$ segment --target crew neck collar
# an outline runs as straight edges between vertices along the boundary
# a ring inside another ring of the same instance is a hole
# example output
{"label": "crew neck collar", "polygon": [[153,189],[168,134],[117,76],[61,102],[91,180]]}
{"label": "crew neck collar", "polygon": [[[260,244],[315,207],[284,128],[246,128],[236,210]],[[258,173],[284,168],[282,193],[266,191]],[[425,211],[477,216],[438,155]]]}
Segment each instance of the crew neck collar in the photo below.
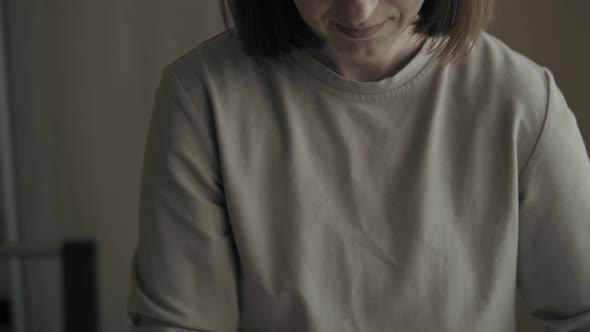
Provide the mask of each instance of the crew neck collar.
{"label": "crew neck collar", "polygon": [[429,38],[423,44],[420,49],[412,59],[394,75],[386,77],[378,81],[364,82],[346,79],[315,58],[305,49],[299,49],[291,52],[291,56],[297,64],[316,80],[330,87],[346,94],[374,96],[393,94],[400,91],[403,87],[419,78],[426,70],[433,61],[433,55],[428,52],[428,46],[433,40]]}

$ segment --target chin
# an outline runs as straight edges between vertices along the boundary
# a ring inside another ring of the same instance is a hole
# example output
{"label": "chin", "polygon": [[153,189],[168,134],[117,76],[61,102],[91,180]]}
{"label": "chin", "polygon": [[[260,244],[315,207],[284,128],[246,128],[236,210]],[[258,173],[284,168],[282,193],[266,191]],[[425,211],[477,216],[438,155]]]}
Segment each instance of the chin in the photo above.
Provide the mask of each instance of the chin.
{"label": "chin", "polygon": [[385,41],[381,39],[377,39],[375,40],[370,40],[347,42],[341,42],[335,47],[337,50],[339,52],[350,57],[359,58],[371,58],[378,57],[382,53],[384,49]]}

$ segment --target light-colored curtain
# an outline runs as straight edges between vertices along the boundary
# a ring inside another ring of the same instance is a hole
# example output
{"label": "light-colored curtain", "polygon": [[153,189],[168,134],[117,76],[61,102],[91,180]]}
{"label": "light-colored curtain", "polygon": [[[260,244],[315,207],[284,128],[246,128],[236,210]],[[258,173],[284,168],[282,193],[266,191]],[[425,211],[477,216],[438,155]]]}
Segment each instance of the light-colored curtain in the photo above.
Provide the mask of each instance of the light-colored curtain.
{"label": "light-colored curtain", "polygon": [[[128,323],[124,308],[130,282],[129,265],[136,242],[138,193],[141,162],[155,86],[164,65],[222,29],[216,0],[13,0],[12,36],[13,71],[16,76],[15,131],[17,148],[18,180],[25,242],[56,243],[68,237],[93,236],[98,242],[101,331],[126,332]],[[570,105],[577,115],[586,141],[590,138],[589,103],[585,97],[590,88],[590,44],[585,33],[590,30],[586,16],[590,9],[588,0],[553,1],[549,0],[500,1],[494,31],[511,46],[552,69]],[[27,263],[32,331],[62,332],[60,265],[56,260]],[[521,314],[519,321],[520,331],[542,331]]]}

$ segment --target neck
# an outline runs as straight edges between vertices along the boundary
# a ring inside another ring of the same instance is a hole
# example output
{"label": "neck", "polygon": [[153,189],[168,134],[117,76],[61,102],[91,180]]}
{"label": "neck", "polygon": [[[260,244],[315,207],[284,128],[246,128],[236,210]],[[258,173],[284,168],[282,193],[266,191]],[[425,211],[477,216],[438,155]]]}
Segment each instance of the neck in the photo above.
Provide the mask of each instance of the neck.
{"label": "neck", "polygon": [[400,37],[389,49],[381,48],[378,54],[367,54],[367,56],[360,56],[357,54],[349,54],[341,51],[337,51],[332,47],[328,46],[321,50],[311,51],[314,57],[344,78],[351,80],[363,82],[378,81],[394,75],[407,65],[417,54],[420,50],[426,39],[424,38],[413,36],[408,33],[404,33]]}

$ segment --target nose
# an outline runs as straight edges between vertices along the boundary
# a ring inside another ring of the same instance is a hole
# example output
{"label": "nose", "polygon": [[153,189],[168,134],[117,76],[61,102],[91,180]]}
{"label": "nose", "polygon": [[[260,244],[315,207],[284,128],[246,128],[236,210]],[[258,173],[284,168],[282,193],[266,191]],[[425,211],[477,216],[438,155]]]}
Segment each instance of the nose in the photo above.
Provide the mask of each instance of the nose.
{"label": "nose", "polygon": [[352,25],[351,27],[362,28],[364,27],[364,23],[368,20],[378,6],[380,0],[341,0],[340,6],[342,19],[346,21],[341,23]]}

